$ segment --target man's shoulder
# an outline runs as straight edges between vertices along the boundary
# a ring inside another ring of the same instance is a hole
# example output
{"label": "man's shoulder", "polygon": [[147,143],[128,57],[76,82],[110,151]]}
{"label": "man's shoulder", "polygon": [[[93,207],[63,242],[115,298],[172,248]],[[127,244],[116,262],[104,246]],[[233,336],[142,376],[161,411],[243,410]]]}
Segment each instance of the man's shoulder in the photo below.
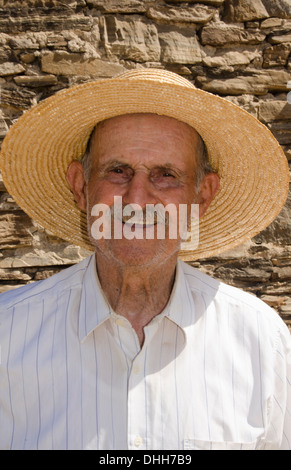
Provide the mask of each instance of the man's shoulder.
{"label": "man's shoulder", "polygon": [[234,308],[252,311],[262,312],[268,317],[281,320],[280,318],[274,310],[264,302],[253,294],[247,292],[239,288],[227,284],[204,273],[198,269],[191,266],[185,263],[182,263],[183,271],[191,291],[199,293],[218,303],[221,302],[225,305],[228,305]]}
{"label": "man's shoulder", "polygon": [[73,287],[82,283],[83,276],[90,259],[90,257],[83,260],[77,264],[64,269],[58,273],[44,280],[25,285],[5,292],[0,295],[0,312],[13,307],[22,303],[33,301],[39,297],[43,297],[46,294],[53,296],[58,295],[60,290],[64,289],[68,286]]}
{"label": "man's shoulder", "polygon": [[182,267],[186,280],[195,302],[195,297],[198,302],[203,298],[204,305],[212,309],[214,308],[216,321],[225,322],[230,322],[238,328],[247,331],[255,336],[259,334],[264,338],[264,342],[270,340],[273,346],[279,337],[291,347],[290,333],[285,323],[276,311],[260,299],[253,294],[246,292],[239,288],[228,285],[216,279],[185,263],[182,263]]}

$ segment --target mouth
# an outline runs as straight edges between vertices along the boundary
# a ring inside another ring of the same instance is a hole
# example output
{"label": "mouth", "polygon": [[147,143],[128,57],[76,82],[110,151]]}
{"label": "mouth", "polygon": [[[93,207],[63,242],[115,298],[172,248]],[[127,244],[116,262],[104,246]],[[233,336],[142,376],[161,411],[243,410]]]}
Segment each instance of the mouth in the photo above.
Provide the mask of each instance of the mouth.
{"label": "mouth", "polygon": [[158,224],[163,224],[167,225],[168,223],[168,219],[166,214],[166,217],[162,216],[158,213],[148,215],[142,212],[141,213],[137,213],[133,215],[124,215],[121,217],[117,216],[117,219],[121,221],[124,224],[147,227],[145,226],[154,226]]}
{"label": "mouth", "polygon": [[146,236],[150,233],[154,234],[155,229],[156,231],[157,222],[149,224],[150,223],[134,223],[125,221],[121,221],[125,231],[126,230],[134,233],[140,233],[138,232],[145,234],[143,235],[144,237],[146,233]]}
{"label": "mouth", "polygon": [[153,227],[158,224],[158,221],[154,221],[153,223],[148,223],[145,221],[139,221],[133,220],[130,218],[126,218],[128,219],[123,219],[122,222],[123,225],[133,226],[139,228]]}

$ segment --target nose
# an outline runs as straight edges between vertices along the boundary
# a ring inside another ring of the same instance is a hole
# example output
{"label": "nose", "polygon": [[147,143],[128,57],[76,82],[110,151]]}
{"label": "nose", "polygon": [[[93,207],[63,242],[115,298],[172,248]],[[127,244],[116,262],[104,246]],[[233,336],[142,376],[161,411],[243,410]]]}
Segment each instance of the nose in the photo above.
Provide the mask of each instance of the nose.
{"label": "nose", "polygon": [[146,172],[142,171],[137,171],[133,176],[127,187],[125,192],[123,195],[123,204],[138,204],[141,208],[145,208],[146,204],[156,204],[156,199],[153,193],[153,189],[149,180]]}

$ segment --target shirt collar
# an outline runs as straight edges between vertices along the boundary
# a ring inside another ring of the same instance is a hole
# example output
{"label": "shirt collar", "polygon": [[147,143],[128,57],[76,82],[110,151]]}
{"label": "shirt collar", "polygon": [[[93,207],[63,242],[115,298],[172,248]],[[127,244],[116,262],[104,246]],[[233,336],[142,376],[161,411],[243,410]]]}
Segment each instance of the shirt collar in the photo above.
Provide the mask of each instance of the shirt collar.
{"label": "shirt collar", "polygon": [[[84,275],[79,312],[79,338],[81,342],[97,327],[106,320],[114,313],[111,308],[102,290],[97,273],[95,255],[92,255]],[[184,335],[186,335],[187,327],[194,323],[194,319],[195,311],[193,299],[183,270],[183,262],[177,261],[175,280],[172,292],[168,303],[164,310],[158,317],[166,316],[183,330]]]}
{"label": "shirt collar", "polygon": [[188,283],[185,276],[183,268],[184,264],[182,261],[178,260],[176,268],[176,273],[174,286],[171,295],[167,308],[168,308],[168,318],[179,326],[186,333],[188,327],[194,323],[195,313],[195,307]]}
{"label": "shirt collar", "polygon": [[102,290],[99,280],[97,272],[95,255],[94,253],[91,257],[84,275],[81,296],[79,311],[79,338],[81,342],[98,326],[107,319],[112,312],[111,308]]}

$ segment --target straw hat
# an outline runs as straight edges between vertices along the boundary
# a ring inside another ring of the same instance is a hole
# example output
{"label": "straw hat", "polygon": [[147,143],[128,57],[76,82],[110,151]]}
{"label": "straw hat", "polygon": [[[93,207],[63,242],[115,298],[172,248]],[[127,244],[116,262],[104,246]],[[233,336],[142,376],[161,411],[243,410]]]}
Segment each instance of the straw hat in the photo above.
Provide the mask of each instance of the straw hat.
{"label": "straw hat", "polygon": [[102,120],[119,115],[144,112],[169,116],[189,124],[201,135],[206,145],[210,162],[220,177],[220,189],[200,222],[199,231],[199,245],[197,249],[186,248],[180,254],[183,260],[191,260],[213,256],[236,246],[255,235],[271,223],[283,207],[288,193],[289,177],[287,160],[277,141],[266,127],[245,111],[224,99],[196,88],[187,80],[171,72],[153,69],[144,69],[127,72],[114,78],[85,83],[57,93],[26,112],[12,127],[4,140],[0,156],[0,166],[5,186],[17,203],[37,222],[58,236],[79,246],[92,250],[87,233],[86,215],[77,207],[65,177],[67,167],[73,159],[80,159],[84,153],[89,136],[96,123]]}

